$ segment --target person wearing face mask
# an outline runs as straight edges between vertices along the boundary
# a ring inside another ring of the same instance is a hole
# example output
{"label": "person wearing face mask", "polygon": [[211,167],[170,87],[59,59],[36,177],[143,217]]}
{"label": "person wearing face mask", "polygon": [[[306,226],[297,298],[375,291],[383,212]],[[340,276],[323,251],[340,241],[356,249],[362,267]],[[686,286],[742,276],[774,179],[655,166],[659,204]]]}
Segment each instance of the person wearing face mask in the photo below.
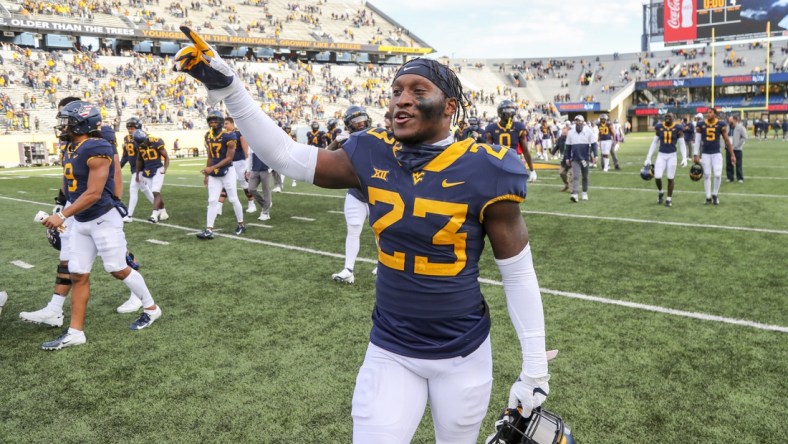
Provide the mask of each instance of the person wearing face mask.
{"label": "person wearing face mask", "polygon": [[574,120],[575,127],[568,132],[565,144],[567,153],[565,162],[572,170],[572,193],[569,200],[574,203],[578,202],[580,180],[582,179],[582,201],[588,201],[588,179],[589,165],[596,162],[597,148],[597,142],[596,137],[592,129],[585,125],[585,118],[581,115],[577,115]]}

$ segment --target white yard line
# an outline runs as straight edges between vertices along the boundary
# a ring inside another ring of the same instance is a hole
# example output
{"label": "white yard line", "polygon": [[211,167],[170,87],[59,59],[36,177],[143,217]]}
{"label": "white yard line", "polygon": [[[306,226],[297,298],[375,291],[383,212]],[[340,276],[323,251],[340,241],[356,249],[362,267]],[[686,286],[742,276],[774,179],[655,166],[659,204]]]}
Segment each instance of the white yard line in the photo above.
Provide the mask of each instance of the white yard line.
{"label": "white yard line", "polygon": [[34,267],[34,265],[25,262],[20,260],[15,260],[10,262],[11,264],[24,269],[30,269]]}

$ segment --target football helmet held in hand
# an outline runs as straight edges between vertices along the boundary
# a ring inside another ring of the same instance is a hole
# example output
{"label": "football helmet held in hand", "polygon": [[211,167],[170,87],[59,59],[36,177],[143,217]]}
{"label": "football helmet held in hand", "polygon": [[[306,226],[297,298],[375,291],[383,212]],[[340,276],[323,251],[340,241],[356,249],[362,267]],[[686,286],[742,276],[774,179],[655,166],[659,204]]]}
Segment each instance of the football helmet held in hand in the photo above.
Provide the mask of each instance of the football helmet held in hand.
{"label": "football helmet held in hand", "polygon": [[702,179],[704,174],[703,168],[701,164],[693,164],[690,168],[689,175],[692,181],[698,181]]}
{"label": "football helmet held in hand", "polygon": [[543,408],[535,409],[529,417],[524,417],[520,408],[505,408],[495,424],[495,433],[487,437],[485,444],[575,444],[570,428],[565,425],[561,417]]}
{"label": "football helmet held in hand", "polygon": [[642,179],[647,181],[651,180],[654,176],[654,167],[652,163],[641,168],[640,173]]}

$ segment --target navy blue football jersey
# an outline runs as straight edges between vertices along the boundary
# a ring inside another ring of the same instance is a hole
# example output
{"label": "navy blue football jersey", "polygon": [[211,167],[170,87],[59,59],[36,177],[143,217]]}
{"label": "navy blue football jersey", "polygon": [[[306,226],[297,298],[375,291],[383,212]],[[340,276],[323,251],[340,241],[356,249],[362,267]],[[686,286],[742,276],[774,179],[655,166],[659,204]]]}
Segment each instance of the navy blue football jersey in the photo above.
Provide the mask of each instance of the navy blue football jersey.
{"label": "navy blue football jersey", "polygon": [[[205,143],[208,150],[210,165],[215,165],[222,161],[227,155],[228,147],[228,143],[232,141],[237,141],[237,137],[235,133],[229,133],[222,130],[219,134],[214,135],[211,129],[205,135]],[[220,177],[227,174],[230,164],[218,169],[214,169],[210,174],[211,176]]]}
{"label": "navy blue football jersey", "polygon": [[473,140],[479,143],[487,143],[484,135],[485,131],[478,127],[475,129],[469,127],[469,128],[464,129],[459,139],[459,140],[463,140],[469,138],[473,138],[473,134],[475,133],[478,135]]}
{"label": "navy blue football jersey", "polygon": [[164,142],[158,137],[149,136],[147,145],[138,147],[139,156],[143,161],[143,168],[142,173],[144,177],[151,177],[155,175],[159,168],[163,167],[162,157],[160,150],[164,149]]}
{"label": "navy blue football jersey", "polygon": [[683,125],[684,129],[684,138],[687,143],[691,142],[694,140],[695,128],[694,124],[691,122],[687,122],[687,123]]}
{"label": "navy blue football jersey", "polygon": [[519,145],[519,140],[520,136],[527,133],[525,126],[522,122],[512,122],[511,126],[503,127],[498,123],[489,124],[485,129],[485,134],[490,134],[492,137],[492,143],[494,144],[516,149]]}
{"label": "navy blue football jersey", "polygon": [[73,204],[87,189],[89,174],[88,161],[95,158],[105,158],[110,161],[109,172],[100,198],[90,207],[74,215],[76,221],[85,222],[94,220],[113,208],[114,184],[114,172],[115,166],[114,161],[115,149],[103,138],[89,138],[82,142],[66,149],[63,167],[63,189],[69,201]]}
{"label": "navy blue football jersey", "polygon": [[600,124],[598,128],[599,131],[598,136],[598,140],[603,141],[612,140],[615,132],[613,126],[609,121],[604,124]]}
{"label": "navy blue football jersey", "polygon": [[720,142],[722,138],[722,131],[727,125],[723,122],[716,119],[713,121],[704,120],[697,126],[697,130],[701,135],[702,154],[713,154],[720,153]]}
{"label": "navy blue football jersey", "polygon": [[120,165],[121,169],[127,162],[130,166],[130,170],[133,175],[136,171],[136,160],[138,156],[138,152],[139,148],[138,143],[134,141],[133,137],[129,134],[124,137],[123,142],[123,154],[120,160]]}
{"label": "navy blue football jersey", "polygon": [[371,342],[387,350],[406,356],[427,359],[440,359],[467,355],[477,348],[488,336],[490,326],[489,315],[480,287],[478,262],[485,244],[484,211],[489,204],[504,200],[522,202],[526,195],[527,171],[515,152],[505,147],[475,143],[471,138],[453,143],[419,171],[411,172],[400,164],[394,155],[400,144],[382,128],[353,134],[343,146],[353,165],[361,184],[360,190],[369,204],[369,221],[378,241],[378,268],[376,290],[376,305],[372,317]]}
{"label": "navy blue football jersey", "polygon": [[246,160],[246,155],[245,157],[244,152],[240,145],[241,141],[242,134],[237,130],[234,131],[234,132],[236,136],[237,144],[235,154],[234,152],[233,162],[239,161]]}
{"label": "navy blue football jersey", "polygon": [[673,153],[677,152],[677,142],[683,135],[683,126],[674,122],[670,127],[662,123],[657,123],[655,127],[655,133],[659,140],[659,152],[664,153]]}

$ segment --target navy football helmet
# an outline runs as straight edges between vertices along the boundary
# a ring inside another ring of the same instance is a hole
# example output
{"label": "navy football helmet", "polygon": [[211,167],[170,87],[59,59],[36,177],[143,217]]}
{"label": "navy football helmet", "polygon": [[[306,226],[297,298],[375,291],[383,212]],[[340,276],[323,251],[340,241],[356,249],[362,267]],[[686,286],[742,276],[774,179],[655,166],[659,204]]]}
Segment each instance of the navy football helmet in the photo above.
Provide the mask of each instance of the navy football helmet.
{"label": "navy football helmet", "polygon": [[218,125],[215,127],[221,127],[224,122],[224,116],[222,112],[218,110],[212,110],[207,114],[206,120],[209,126],[213,128],[212,122],[218,122]]}
{"label": "navy football helmet", "polygon": [[47,229],[47,238],[51,246],[55,249],[59,251],[61,250],[61,246],[62,244],[60,234],[58,230],[52,229]]}
{"label": "navy football helmet", "polygon": [[319,123],[317,121],[313,121],[311,124],[311,127],[312,131],[318,131],[320,127]]}
{"label": "navy football helmet", "polygon": [[690,169],[689,174],[690,177],[692,181],[698,181],[702,179],[703,178],[704,172],[703,168],[701,164],[693,164]]}
{"label": "navy football helmet", "polygon": [[332,129],[336,128],[338,122],[337,119],[332,118],[327,121],[327,127],[329,131],[334,130]]}
{"label": "navy football helmet", "polygon": [[146,132],[140,129],[136,129],[138,130],[135,130],[132,136],[134,141],[138,144],[141,145],[146,142],[147,142],[148,138],[148,136]]}
{"label": "navy football helmet", "polygon": [[468,123],[469,128],[474,131],[477,131],[479,127],[479,119],[476,117],[469,117],[467,121]]}
{"label": "navy football helmet", "polygon": [[59,131],[58,136],[60,140],[67,141],[70,139],[69,133],[80,135],[96,132],[100,133],[102,118],[99,108],[87,102],[81,101],[75,101],[66,105],[57,114],[58,125],[55,130]]}
{"label": "navy football helmet", "polygon": [[497,112],[501,123],[507,124],[513,119],[516,114],[517,108],[514,102],[510,100],[504,100],[497,106]]}
{"label": "navy football helmet", "polygon": [[521,415],[521,407],[516,409],[504,409],[495,425],[496,433],[490,436],[485,440],[485,444],[576,444],[570,429],[563,421],[561,417],[543,408],[534,409],[530,417],[526,418]]}
{"label": "navy football helmet", "polygon": [[640,171],[640,174],[642,179],[647,181],[651,180],[654,176],[654,168],[653,164],[648,164],[650,165],[643,166]]}
{"label": "navy football helmet", "polygon": [[345,125],[345,129],[350,133],[365,130],[371,128],[371,119],[364,108],[356,105],[353,105],[348,108],[345,113],[343,119]]}
{"label": "navy football helmet", "polygon": [[137,117],[132,117],[127,120],[126,124],[126,128],[142,129],[142,124],[141,120]]}

